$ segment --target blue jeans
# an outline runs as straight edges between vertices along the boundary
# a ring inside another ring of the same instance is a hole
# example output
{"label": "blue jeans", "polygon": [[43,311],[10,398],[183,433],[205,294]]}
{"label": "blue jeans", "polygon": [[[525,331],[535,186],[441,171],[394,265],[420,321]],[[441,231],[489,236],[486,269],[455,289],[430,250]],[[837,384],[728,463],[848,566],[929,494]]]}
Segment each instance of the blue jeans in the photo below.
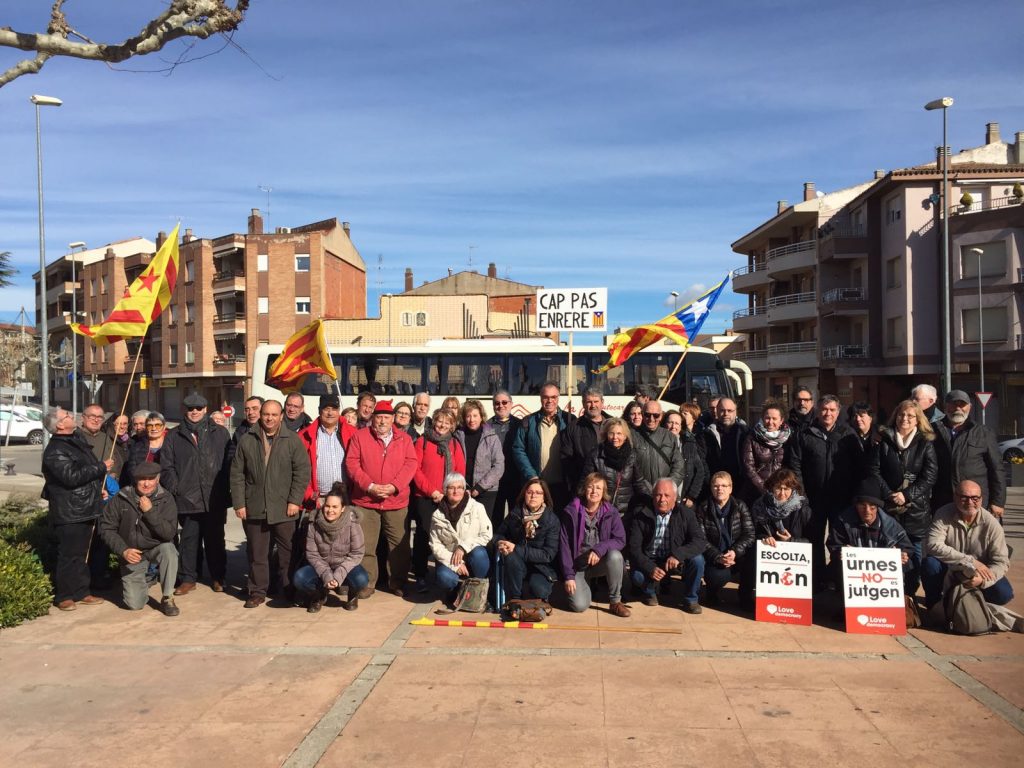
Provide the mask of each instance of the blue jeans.
{"label": "blue jeans", "polygon": [[913,550],[907,564],[903,567],[904,579],[904,589],[905,595],[912,596],[916,593],[920,585],[923,554],[922,548],[923,544],[923,539],[908,536],[913,546]]}
{"label": "blue jeans", "polygon": [[[463,557],[470,576],[478,578],[482,578],[488,575],[490,565],[488,552],[484,546],[478,546]],[[459,574],[449,567],[438,562],[435,569],[435,578],[437,583],[443,590],[454,590],[459,584]]]}
{"label": "blue jeans", "polygon": [[[704,556],[699,554],[681,563],[680,568],[673,572],[682,574],[683,600],[687,605],[697,604],[699,597],[699,590],[705,567]],[[656,594],[658,583],[651,579],[635,567],[631,572],[631,579],[634,586],[642,591],[645,595],[652,596]],[[664,569],[665,563],[661,562],[656,565]]]}
{"label": "blue jeans", "polygon": [[[921,580],[925,593],[925,603],[929,608],[942,600],[944,582],[949,567],[936,558],[929,556],[924,559],[921,566]],[[1004,576],[997,581],[991,586],[981,591],[986,601],[995,605],[1005,605],[1013,599],[1014,593],[1008,579]]]}
{"label": "blue jeans", "polygon": [[[292,583],[298,591],[307,594],[312,594],[325,586],[312,566],[306,565],[296,571],[292,578]],[[360,565],[356,565],[348,574],[345,579],[344,584],[349,587],[349,595],[353,596],[368,585],[369,581],[368,572]]]}

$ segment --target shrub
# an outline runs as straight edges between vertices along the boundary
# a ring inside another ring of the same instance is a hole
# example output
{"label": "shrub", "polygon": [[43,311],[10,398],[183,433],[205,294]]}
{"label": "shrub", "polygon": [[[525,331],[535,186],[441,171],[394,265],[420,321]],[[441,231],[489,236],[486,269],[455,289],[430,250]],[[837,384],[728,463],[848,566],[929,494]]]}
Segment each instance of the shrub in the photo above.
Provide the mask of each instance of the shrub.
{"label": "shrub", "polygon": [[32,554],[27,544],[12,545],[0,539],[0,628],[14,627],[26,620],[47,614],[53,598],[50,579],[46,574],[38,558]]}
{"label": "shrub", "polygon": [[45,508],[41,508],[36,500],[26,496],[12,496],[0,506],[0,538],[12,545],[26,544],[36,555],[47,573],[53,573],[56,567],[57,555],[56,539],[47,521],[47,514]]}

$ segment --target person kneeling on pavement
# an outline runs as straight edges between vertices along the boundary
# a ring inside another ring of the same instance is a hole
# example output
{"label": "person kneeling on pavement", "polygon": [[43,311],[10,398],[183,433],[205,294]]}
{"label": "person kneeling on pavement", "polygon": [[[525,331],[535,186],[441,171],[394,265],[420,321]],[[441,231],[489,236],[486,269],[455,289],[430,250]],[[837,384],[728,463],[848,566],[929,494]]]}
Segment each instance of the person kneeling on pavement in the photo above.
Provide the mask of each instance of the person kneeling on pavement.
{"label": "person kneeling on pavement", "polygon": [[353,508],[349,505],[343,484],[337,482],[324,498],[321,506],[308,528],[305,552],[308,563],[297,570],[292,579],[297,591],[308,597],[307,611],[311,613],[319,612],[330,589],[339,595],[344,584],[348,589],[348,597],[343,606],[346,610],[358,609],[358,593],[369,584],[369,576],[361,564],[365,553],[364,535]]}
{"label": "person kneeling on pavement", "polygon": [[643,604],[651,606],[659,605],[657,591],[660,584],[670,584],[667,580],[673,573],[682,575],[683,598],[682,611],[692,614],[700,614],[702,610],[698,600],[701,581],[705,567],[704,552],[707,546],[704,530],[691,508],[677,504],[677,486],[672,478],[660,478],[653,486],[653,505],[645,504],[634,511],[629,536],[629,555],[632,583],[643,592]]}
{"label": "person kneeling on pavement", "polygon": [[720,590],[730,581],[739,581],[739,601],[742,608],[753,611],[754,599],[755,566],[753,554],[756,541],[752,515],[746,504],[740,499],[732,496],[733,482],[728,472],[720,471],[713,475],[710,482],[710,497],[697,505],[696,515],[703,528],[707,544],[704,554],[705,565],[704,576],[706,584],[706,605],[713,605],[718,602]]}
{"label": "person kneeling on pavement", "polygon": [[558,552],[559,522],[552,508],[552,500],[546,483],[538,478],[526,482],[513,507],[494,533],[494,547],[496,556],[501,557],[503,585],[507,599],[522,599],[526,590],[531,597],[546,600],[550,597],[556,576],[554,565]]}
{"label": "person kneeling on pavement", "polygon": [[487,547],[492,537],[492,525],[485,507],[467,493],[466,480],[462,474],[455,472],[447,474],[443,482],[443,496],[432,515],[429,533],[429,546],[435,561],[435,579],[439,587],[445,591],[446,602],[452,603],[459,585],[460,577],[484,578],[488,575],[490,563]]}
{"label": "person kneeling on pavement", "polygon": [[178,527],[177,509],[173,496],[159,485],[161,465],[144,461],[132,468],[133,484],[123,488],[107,503],[99,523],[99,535],[112,552],[117,553],[122,561],[120,569],[124,604],[131,610],[140,610],[147,604],[149,587],[147,576],[150,564],[155,563],[158,567],[162,596],[160,607],[165,616],[176,616],[180,613],[173,598],[179,560],[174,540]]}

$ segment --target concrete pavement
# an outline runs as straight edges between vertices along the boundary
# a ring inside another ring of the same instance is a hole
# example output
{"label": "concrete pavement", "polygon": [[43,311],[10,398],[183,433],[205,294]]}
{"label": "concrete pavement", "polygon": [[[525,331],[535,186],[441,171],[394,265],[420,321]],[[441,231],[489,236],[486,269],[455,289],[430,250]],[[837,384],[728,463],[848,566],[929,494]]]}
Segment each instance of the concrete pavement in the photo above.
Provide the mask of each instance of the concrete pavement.
{"label": "concrete pavement", "polygon": [[[204,586],[178,601],[182,616],[168,620],[152,607],[135,614],[110,604],[50,615],[0,634],[0,723],[0,764],[26,766],[107,766],[133,758],[148,766],[213,765],[224,766],[475,765],[498,760],[503,765],[737,765],[772,766],[892,764],[1016,766],[1024,749],[1024,635],[1000,634],[968,639],[920,629],[903,638],[851,636],[824,616],[811,628],[756,623],[726,608],[691,617],[672,607],[649,608],[634,601],[632,619],[609,617],[603,604],[583,614],[555,613],[550,622],[586,630],[506,630],[412,627],[408,622],[438,606],[378,593],[353,613],[342,611],[334,597],[318,615],[273,603],[251,611],[242,608],[243,558],[239,525],[229,527],[231,589],[220,596]],[[1024,492],[1014,491],[1008,529],[1019,538],[1024,524]],[[668,627],[680,634],[605,632],[626,627]]]}

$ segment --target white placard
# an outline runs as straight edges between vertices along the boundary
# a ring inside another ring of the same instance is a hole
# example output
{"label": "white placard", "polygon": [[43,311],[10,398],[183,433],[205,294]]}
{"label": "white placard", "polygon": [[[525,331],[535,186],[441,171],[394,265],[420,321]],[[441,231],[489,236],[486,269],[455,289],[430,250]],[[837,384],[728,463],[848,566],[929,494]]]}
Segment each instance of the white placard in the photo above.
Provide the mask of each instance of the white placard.
{"label": "white placard", "polygon": [[541,332],[570,331],[606,331],[608,326],[607,309],[607,288],[575,288],[567,289],[558,288],[554,289],[537,289],[536,314],[537,330]]}

